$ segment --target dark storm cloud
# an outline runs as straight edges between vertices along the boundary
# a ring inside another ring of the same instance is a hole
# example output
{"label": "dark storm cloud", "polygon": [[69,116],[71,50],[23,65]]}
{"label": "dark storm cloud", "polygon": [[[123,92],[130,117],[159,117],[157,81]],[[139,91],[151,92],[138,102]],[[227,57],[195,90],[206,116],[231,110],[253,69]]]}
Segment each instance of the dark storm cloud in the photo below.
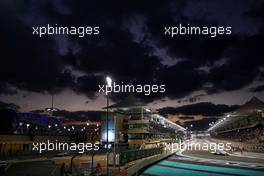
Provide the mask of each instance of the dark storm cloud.
{"label": "dark storm cloud", "polygon": [[167,95],[171,98],[180,98],[185,95],[187,95],[191,92],[201,88],[206,81],[207,79],[207,75],[198,72],[193,69],[194,67],[192,62],[187,61],[183,61],[171,67],[164,68],[160,70],[158,76],[158,80],[162,83],[166,85],[166,91]]}
{"label": "dark storm cloud", "polygon": [[[75,111],[71,112],[66,110],[58,110],[60,111],[55,111],[53,114],[54,116],[63,117],[66,119],[86,121],[88,120],[93,121],[100,121],[101,119],[105,114],[105,112],[103,111]],[[45,111],[41,110],[34,110],[30,112],[37,113],[42,113]],[[0,101],[0,105],[1,107],[1,103]]]}
{"label": "dark storm cloud", "polygon": [[[232,25],[234,34],[243,34],[254,35],[259,33],[260,26],[263,25],[263,21],[261,18],[252,18],[254,13],[258,15],[262,8],[263,12],[263,1],[247,0],[248,1],[239,2],[235,0],[228,1],[223,3],[223,0],[216,0],[210,1],[204,0],[200,1],[194,0],[189,0],[187,6],[184,10],[183,14],[191,19],[210,23],[216,23],[229,26]],[[259,17],[256,15],[253,17]]]}
{"label": "dark storm cloud", "polygon": [[164,115],[171,114],[176,114],[191,115],[195,115],[214,116],[220,116],[224,114],[225,113],[233,111],[239,107],[236,105],[229,106],[227,105],[219,104],[217,105],[212,103],[206,102],[201,102],[203,103],[198,103],[187,105],[182,106],[178,107],[168,107],[162,108],[158,110],[159,112],[160,113]]}
{"label": "dark storm cloud", "polygon": [[[1,23],[0,34],[1,42],[0,46],[1,50],[1,63],[0,76],[1,90],[10,88],[6,85],[11,85],[23,90],[33,91],[37,92],[52,91],[64,87],[71,86],[73,78],[69,70],[64,70],[60,57],[53,49],[54,43],[50,38],[43,38],[41,39],[31,36],[31,27],[26,25],[21,21],[19,19],[22,14],[18,13],[22,7],[14,6],[9,4],[1,7],[0,17]],[[1,93],[5,93],[7,91],[1,91]]]}
{"label": "dark storm cloud", "polygon": [[[119,1],[110,2],[80,1],[42,0],[44,1],[11,2],[3,0],[0,14],[1,26],[1,44],[2,53],[0,83],[0,89],[3,94],[8,88],[1,85],[11,85],[20,89],[38,92],[50,91],[49,92],[59,91],[64,88],[69,87],[79,93],[85,93],[88,97],[93,98],[95,93],[98,89],[98,84],[103,84],[105,75],[110,75],[118,82],[137,84],[166,84],[166,94],[158,94],[140,97],[147,101],[151,101],[158,97],[165,96],[172,98],[181,98],[197,90],[207,90],[208,94],[222,91],[237,90],[246,86],[261,76],[260,69],[263,65],[263,53],[261,49],[263,41],[263,23],[262,16],[263,4],[259,1],[251,1],[236,3],[232,1],[225,2],[219,1],[158,1],[151,2]],[[181,36],[176,39],[172,39],[163,35],[164,25],[177,25],[180,23],[198,25],[231,25],[234,29],[234,34],[230,36],[214,37]],[[31,35],[31,26],[47,24],[47,23],[65,26],[74,26],[93,25],[100,26],[100,36],[87,38],[69,37],[53,37],[37,38]],[[64,69],[68,66],[82,72],[83,75],[74,74],[72,69]],[[123,95],[116,95],[113,100],[119,99]],[[221,64],[216,64],[223,59],[227,61]],[[200,70],[203,67],[208,67],[207,71]],[[190,99],[191,103],[198,99]],[[205,85],[212,85],[206,89]]]}
{"label": "dark storm cloud", "polygon": [[0,109],[10,108],[16,110],[18,110],[20,107],[17,105],[13,103],[8,103],[0,101]]}
{"label": "dark storm cloud", "polygon": [[225,52],[225,57],[229,57],[229,61],[227,63],[220,67],[215,68],[211,70],[210,78],[210,82],[215,86],[211,89],[224,90],[236,90],[245,86],[261,76],[261,72],[260,69],[264,62],[263,61],[264,55],[263,51],[262,44],[264,40],[264,35],[258,35],[256,36],[250,37],[242,40],[238,43],[228,48]]}
{"label": "dark storm cloud", "polygon": [[99,90],[98,85],[101,85],[103,82],[104,81],[102,76],[90,75],[88,76],[82,76],[77,78],[77,82],[75,83],[79,86],[75,86],[74,89],[77,93],[82,93],[86,94],[89,98],[93,99],[95,95],[94,92],[97,92]]}
{"label": "dark storm cloud", "polygon": [[[174,66],[164,69],[165,77],[160,74],[163,80],[168,80],[167,86],[172,89],[173,95],[169,97],[177,96],[177,92],[181,96],[185,95],[194,90],[201,89],[207,90],[207,93],[213,93],[222,91],[237,90],[248,85],[260,76],[260,69],[264,64],[263,59],[264,55],[261,48],[263,41],[263,30],[261,30],[261,26],[263,26],[263,19],[259,19],[260,15],[256,18],[248,15],[248,11],[254,11],[253,8],[257,4],[263,8],[263,3],[256,1],[249,1],[242,4],[237,8],[230,8],[237,6],[232,0],[228,3],[223,3],[219,1],[206,1],[191,3],[189,3],[194,1],[188,1],[189,6],[185,4],[183,9],[188,10],[187,16],[185,13],[174,14],[173,18],[165,18],[168,24],[172,23],[173,20],[179,22],[179,23],[203,25],[228,25],[234,27],[234,35],[227,37],[218,37],[214,38],[206,37],[201,38],[201,37],[180,36],[175,40],[169,39],[163,36],[160,40],[160,45],[167,48],[169,53],[176,58],[183,58],[183,61],[175,65],[175,70],[169,72]],[[209,72],[205,72],[206,74],[199,73],[196,69],[203,66],[209,66]],[[217,66],[214,63],[225,58],[227,58],[227,62]],[[155,28],[153,31],[156,32],[156,28],[154,27],[158,22],[154,20],[149,25]],[[226,18],[228,15],[223,13],[229,11],[233,14],[231,18]],[[203,87],[206,83],[211,85],[210,89]],[[224,6],[230,9],[221,8],[220,7]],[[213,13],[209,16],[207,12]]]}
{"label": "dark storm cloud", "polygon": [[12,95],[17,94],[17,90],[14,88],[13,88],[5,82],[0,82],[0,93],[3,94],[8,95]]}
{"label": "dark storm cloud", "polygon": [[206,95],[207,94],[197,94],[199,95],[195,95],[185,99],[180,99],[176,102],[181,103],[193,103],[198,102],[201,98],[202,97]]}
{"label": "dark storm cloud", "polygon": [[58,116],[62,116],[66,118],[66,119],[83,120],[100,121],[101,119],[105,114],[105,112],[103,111],[77,111],[71,112],[63,110],[64,111],[57,111],[54,115]]}
{"label": "dark storm cloud", "polygon": [[251,92],[260,92],[264,91],[264,85],[261,85],[251,88],[250,89]]}

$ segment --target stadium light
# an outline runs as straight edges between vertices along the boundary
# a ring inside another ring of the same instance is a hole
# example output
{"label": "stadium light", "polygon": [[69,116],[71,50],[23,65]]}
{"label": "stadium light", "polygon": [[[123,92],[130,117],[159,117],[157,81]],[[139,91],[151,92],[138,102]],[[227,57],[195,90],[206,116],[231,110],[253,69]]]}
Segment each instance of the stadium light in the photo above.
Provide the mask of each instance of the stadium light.
{"label": "stadium light", "polygon": [[148,112],[151,112],[151,110],[146,108],[147,113]]}
{"label": "stadium light", "polygon": [[112,80],[108,75],[106,78],[107,85],[108,87],[112,87]]}
{"label": "stadium light", "polygon": [[[107,107],[106,122],[106,140],[107,146],[108,148],[109,142],[108,132],[109,124],[108,120],[109,116],[108,118],[109,114],[109,96],[107,92],[106,96],[107,100]],[[108,176],[109,174],[109,166],[108,168],[109,162],[109,150],[107,149],[107,165],[106,163],[107,169],[107,173],[106,175]],[[112,87],[112,80],[108,75],[106,78],[107,85],[108,87]]]}

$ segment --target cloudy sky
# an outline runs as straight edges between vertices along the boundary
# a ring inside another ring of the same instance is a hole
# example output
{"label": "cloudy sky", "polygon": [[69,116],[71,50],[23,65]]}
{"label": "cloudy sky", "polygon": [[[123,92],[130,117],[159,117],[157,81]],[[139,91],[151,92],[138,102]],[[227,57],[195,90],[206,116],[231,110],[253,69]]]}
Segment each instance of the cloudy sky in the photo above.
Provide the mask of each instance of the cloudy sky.
{"label": "cloudy sky", "polygon": [[[10,0],[0,0],[0,47],[1,51],[0,78],[0,102],[17,104],[22,112],[49,107],[51,103],[51,94],[54,94],[56,107],[70,111],[83,110],[99,110],[105,106],[105,95],[97,93],[99,84],[104,84],[105,75],[110,75],[117,82],[137,84],[166,84],[166,94],[152,94],[151,96],[137,95],[153,108],[172,107],[201,102],[211,102],[217,104],[242,104],[253,96],[257,96],[264,101],[264,50],[264,2],[260,0],[239,1],[235,0],[226,1],[218,0],[168,0],[146,1],[111,1],[37,0],[20,1]],[[232,26],[232,35],[220,36],[213,38],[206,36],[178,36],[172,39],[164,35],[164,26],[169,25],[177,26],[181,23],[197,26]],[[100,35],[81,38],[74,36],[45,36],[41,38],[32,35],[32,26],[40,26],[48,24],[57,24],[61,26],[100,26]],[[111,94],[111,102],[115,102],[123,98],[124,94]]]}

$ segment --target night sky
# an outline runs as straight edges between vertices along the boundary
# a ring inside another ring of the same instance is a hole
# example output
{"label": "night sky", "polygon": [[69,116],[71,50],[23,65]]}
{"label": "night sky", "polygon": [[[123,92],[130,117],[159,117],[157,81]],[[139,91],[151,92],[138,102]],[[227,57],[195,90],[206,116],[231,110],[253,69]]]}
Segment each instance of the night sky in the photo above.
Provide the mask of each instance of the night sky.
{"label": "night sky", "polygon": [[[254,95],[264,101],[264,1],[260,0],[235,1],[211,0],[193,0],[117,1],[37,0],[18,1],[12,0],[0,0],[0,51],[1,56],[0,73],[0,103],[12,103],[18,105],[21,111],[27,111],[43,109],[51,105],[51,94],[54,94],[54,103],[57,108],[69,111],[86,110],[101,110],[105,105],[105,95],[98,93],[98,84],[105,84],[105,76],[110,75],[114,81],[135,84],[166,84],[166,94],[153,94],[149,96],[136,95],[155,109],[166,107],[174,107],[203,102],[231,105],[244,103]],[[178,25],[179,23],[201,26],[232,26],[232,35],[212,37],[206,36],[177,36],[177,38],[170,38],[164,35],[164,25]],[[39,26],[48,24],[57,24],[63,26],[100,26],[100,35],[81,38],[74,36],[45,36],[40,38],[32,35],[32,26]],[[127,95],[121,94],[111,94],[111,103],[116,102]]]}

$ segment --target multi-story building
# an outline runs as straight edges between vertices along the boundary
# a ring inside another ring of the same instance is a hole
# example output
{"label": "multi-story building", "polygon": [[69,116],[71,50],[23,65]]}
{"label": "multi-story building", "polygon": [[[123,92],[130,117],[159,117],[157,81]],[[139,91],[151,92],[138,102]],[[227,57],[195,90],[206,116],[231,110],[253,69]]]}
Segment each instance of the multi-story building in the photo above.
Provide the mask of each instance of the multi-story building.
{"label": "multi-story building", "polygon": [[[115,143],[120,146],[128,146],[128,148],[148,148],[157,147],[165,143],[169,143],[179,139],[183,134],[185,130],[184,128],[170,121],[156,112],[149,109],[144,104],[134,97],[135,96],[130,95],[122,101],[109,107],[110,111],[108,125],[108,141],[111,143]],[[102,129],[102,136],[101,138],[103,142],[106,142],[106,121],[103,122]]]}

